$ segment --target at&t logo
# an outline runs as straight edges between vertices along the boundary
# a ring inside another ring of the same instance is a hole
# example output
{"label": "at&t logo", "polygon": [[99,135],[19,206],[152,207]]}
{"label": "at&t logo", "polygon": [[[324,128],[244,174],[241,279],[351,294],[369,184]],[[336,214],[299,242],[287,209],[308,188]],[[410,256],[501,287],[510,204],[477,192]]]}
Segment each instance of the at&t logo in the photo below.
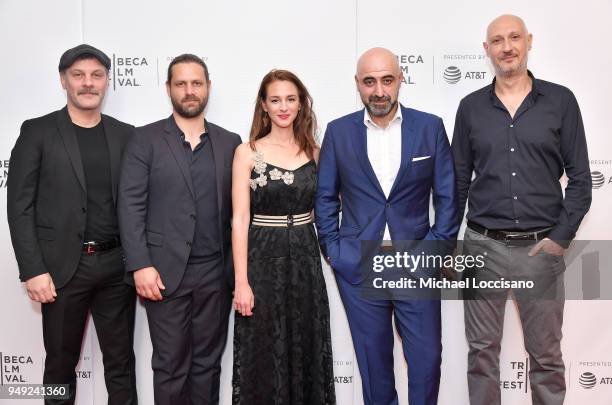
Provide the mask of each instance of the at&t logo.
{"label": "at&t logo", "polygon": [[582,373],[579,379],[579,383],[583,388],[588,389],[592,389],[597,384],[597,380],[595,375],[593,373],[589,372],[586,372]]}
{"label": "at&t logo", "polygon": [[594,171],[592,172],[591,173],[592,183],[592,187],[593,189],[597,189],[602,188],[606,181],[604,174],[598,171]]}
{"label": "at&t logo", "polygon": [[579,380],[579,384],[585,389],[593,389],[597,385],[608,387],[612,386],[612,377],[604,377],[598,378],[594,373],[590,372],[585,372],[580,375]]}
{"label": "at&t logo", "polygon": [[461,78],[461,71],[458,67],[454,66],[450,66],[446,68],[444,72],[443,77],[446,82],[450,84],[455,84],[459,82]]}
{"label": "at&t logo", "polygon": [[460,68],[453,65],[446,68],[443,73],[443,79],[449,84],[456,84],[463,78],[467,80],[470,79],[482,80],[486,78],[486,72],[482,71],[468,71],[463,74]]}

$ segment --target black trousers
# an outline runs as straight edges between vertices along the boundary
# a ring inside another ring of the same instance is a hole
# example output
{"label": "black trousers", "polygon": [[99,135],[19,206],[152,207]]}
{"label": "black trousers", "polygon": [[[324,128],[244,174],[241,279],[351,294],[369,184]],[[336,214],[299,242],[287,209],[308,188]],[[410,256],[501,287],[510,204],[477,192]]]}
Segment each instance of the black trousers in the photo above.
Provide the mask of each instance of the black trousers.
{"label": "black trousers", "polygon": [[197,264],[188,264],[183,278],[177,290],[159,302],[145,300],[145,304],[153,347],[152,366],[154,373],[154,396],[156,405],[180,404],[185,405],[201,405],[218,404],[221,367],[220,362],[226,342],[231,301],[231,295],[223,270],[222,261],[220,257],[209,262]]}
{"label": "black trousers", "polygon": [[109,405],[137,405],[137,398],[133,344],[134,325],[136,298],[134,288],[125,283],[121,248],[116,248],[108,251],[89,255],[83,254],[75,275],[66,286],[58,290],[55,303],[42,304],[43,333],[46,356],[43,384],[68,384],[70,396],[68,400],[45,400],[46,405],[74,404],[76,391],[76,377],[75,368],[79,361],[85,326],[89,310],[91,312],[103,356],[104,371]]}

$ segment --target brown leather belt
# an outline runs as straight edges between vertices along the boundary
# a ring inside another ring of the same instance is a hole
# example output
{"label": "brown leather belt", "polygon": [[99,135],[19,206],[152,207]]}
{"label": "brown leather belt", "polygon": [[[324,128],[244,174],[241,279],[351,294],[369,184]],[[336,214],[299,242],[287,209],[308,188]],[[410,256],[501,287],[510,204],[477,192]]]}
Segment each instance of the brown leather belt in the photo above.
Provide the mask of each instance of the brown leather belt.
{"label": "brown leather belt", "polygon": [[551,233],[551,228],[544,229],[544,230],[527,232],[523,231],[513,231],[491,230],[470,221],[468,221],[467,226],[474,231],[487,237],[495,240],[504,241],[538,241],[547,237]]}
{"label": "brown leather belt", "polygon": [[89,255],[110,250],[115,248],[121,246],[119,238],[115,238],[115,239],[107,241],[87,241],[83,243],[82,248],[82,252],[83,252]]}

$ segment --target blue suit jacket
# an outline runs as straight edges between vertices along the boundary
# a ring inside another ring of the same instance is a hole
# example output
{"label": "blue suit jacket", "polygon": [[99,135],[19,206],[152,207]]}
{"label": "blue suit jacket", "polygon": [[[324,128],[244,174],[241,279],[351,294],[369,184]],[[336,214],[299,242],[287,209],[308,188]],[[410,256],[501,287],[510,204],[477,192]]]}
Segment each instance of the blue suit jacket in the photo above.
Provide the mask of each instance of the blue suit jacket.
{"label": "blue suit jacket", "polygon": [[[367,155],[367,129],[363,121],[364,109],[328,123],[319,158],[318,184],[315,206],[316,223],[322,252],[330,261],[334,270],[347,281],[353,284],[361,283],[366,275],[359,270],[365,258],[361,251],[362,241],[382,241],[387,222],[392,240],[455,240],[459,228],[453,159],[442,119],[433,115],[400,106],[402,114],[402,147],[400,169],[387,199],[376,177]],[[430,195],[435,209],[435,221],[431,226],[429,217]],[[413,157],[430,157],[413,162]],[[339,214],[342,209],[342,222],[339,227]]]}

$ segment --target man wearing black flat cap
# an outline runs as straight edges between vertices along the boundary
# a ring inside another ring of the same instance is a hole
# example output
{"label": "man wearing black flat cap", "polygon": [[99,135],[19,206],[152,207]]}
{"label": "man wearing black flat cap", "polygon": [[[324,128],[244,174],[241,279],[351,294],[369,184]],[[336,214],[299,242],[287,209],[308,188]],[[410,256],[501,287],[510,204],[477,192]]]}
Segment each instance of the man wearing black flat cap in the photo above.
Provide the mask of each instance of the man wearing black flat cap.
{"label": "man wearing black flat cap", "polygon": [[101,113],[102,102],[108,86],[108,74],[111,64],[107,55],[92,46],[82,44],[65,52],[59,61],[60,81],[67,94],[67,106],[42,117],[25,121],[12,152],[8,183],[7,208],[11,237],[22,280],[31,299],[41,303],[44,342],[46,355],[43,384],[68,384],[69,399],[47,399],[45,404],[75,404],[76,372],[87,316],[91,311],[102,353],[109,404],[137,404],[133,347],[135,290],[124,282],[123,254],[119,238],[116,204],[120,162],[124,147],[131,135],[133,127]]}

